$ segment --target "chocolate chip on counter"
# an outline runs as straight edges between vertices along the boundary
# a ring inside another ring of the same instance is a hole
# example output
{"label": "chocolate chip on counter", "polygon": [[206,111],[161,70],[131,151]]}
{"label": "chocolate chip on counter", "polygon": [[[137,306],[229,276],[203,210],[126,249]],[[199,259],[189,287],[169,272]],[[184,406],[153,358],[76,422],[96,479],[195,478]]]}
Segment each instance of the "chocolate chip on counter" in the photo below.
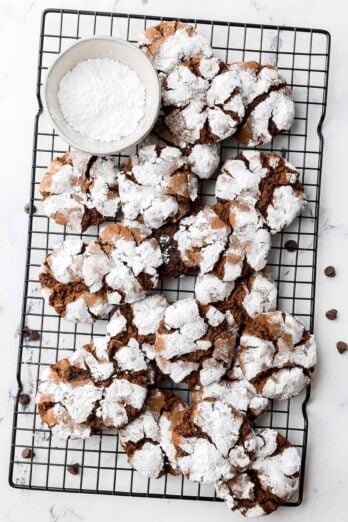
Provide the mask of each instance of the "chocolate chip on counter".
{"label": "chocolate chip on counter", "polygon": [[23,330],[23,337],[28,340],[31,341],[39,341],[41,337],[39,332],[34,330],[30,330],[29,328],[25,327]]}
{"label": "chocolate chip on counter", "polygon": [[327,277],[335,277],[336,275],[336,271],[334,267],[333,266],[329,266],[325,268],[324,272]]}
{"label": "chocolate chip on counter", "polygon": [[298,249],[298,245],[296,241],[294,240],[289,240],[287,241],[286,241],[285,245],[284,245],[287,251],[288,250],[289,252],[293,252],[297,250]]}
{"label": "chocolate chip on counter", "polygon": [[21,405],[28,405],[30,402],[30,396],[28,394],[24,393],[22,393],[21,395],[20,393],[18,400]]}
{"label": "chocolate chip on counter", "polygon": [[343,353],[346,351],[347,351],[348,347],[347,343],[346,343],[342,341],[338,341],[336,345],[338,352],[342,354]]}
{"label": "chocolate chip on counter", "polygon": [[22,451],[22,456],[24,459],[28,459],[33,457],[34,455],[34,454],[30,448],[24,448]]}
{"label": "chocolate chip on counter", "polygon": [[67,470],[70,474],[75,475],[77,475],[79,472],[80,467],[78,463],[74,463],[67,466]]}
{"label": "chocolate chip on counter", "polygon": [[326,312],[326,317],[330,320],[335,320],[337,317],[337,310],[335,309],[330,309],[330,310]]}
{"label": "chocolate chip on counter", "polygon": [[24,211],[28,214],[30,214],[31,209],[32,211],[32,213],[36,213],[37,209],[35,205],[33,204],[32,206],[30,203],[26,203],[24,207]]}

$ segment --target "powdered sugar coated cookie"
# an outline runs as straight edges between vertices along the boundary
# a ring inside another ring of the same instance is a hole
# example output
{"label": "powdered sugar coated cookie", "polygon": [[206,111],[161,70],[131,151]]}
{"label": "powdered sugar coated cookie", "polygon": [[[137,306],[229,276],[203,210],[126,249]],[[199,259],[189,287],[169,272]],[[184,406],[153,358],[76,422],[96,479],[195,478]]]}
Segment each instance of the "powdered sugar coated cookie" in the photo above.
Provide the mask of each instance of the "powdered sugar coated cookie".
{"label": "powdered sugar coated cookie", "polygon": [[157,268],[162,264],[163,260],[158,243],[154,238],[149,238],[151,230],[138,222],[126,222],[122,225],[115,224],[102,228],[98,240],[86,245],[80,240],[72,240],[68,239],[55,247],[52,253],[47,255],[39,277],[40,283],[44,293],[48,295],[50,305],[54,307],[57,313],[68,320],[79,322],[90,323],[107,315],[115,305],[134,302],[143,298],[146,290],[152,289],[157,284],[158,278]]}
{"label": "powdered sugar coated cookie", "polygon": [[169,146],[158,140],[154,136],[147,139],[145,143],[141,145],[137,154],[131,157],[119,176],[119,190],[123,213],[126,219],[137,219],[151,228],[158,228],[170,221],[175,221],[182,217],[190,208],[191,203],[197,198],[197,178],[192,173],[189,165],[178,147]]}
{"label": "powdered sugar coated cookie", "polygon": [[212,143],[227,138],[235,133],[240,122],[244,115],[244,107],[240,91],[240,83],[239,78],[223,61],[213,57],[207,58],[200,56],[196,56],[179,65],[166,76],[162,77],[162,102],[166,113],[165,122],[171,131],[190,143]]}
{"label": "powdered sugar coated cookie", "polygon": [[212,50],[208,42],[204,36],[195,30],[195,28],[191,25],[180,22],[172,21],[167,21],[148,28],[141,37],[138,42],[139,47],[143,50],[150,59],[156,70],[162,72],[168,72],[181,62],[189,59],[196,55],[203,55],[209,58],[212,54]]}
{"label": "powdered sugar coated cookie", "polygon": [[191,171],[201,179],[208,179],[214,174],[218,167],[220,162],[220,147],[219,143],[205,144],[191,144],[184,140],[182,137],[171,132],[165,123],[164,119],[160,116],[153,131],[160,141],[176,147],[180,148],[185,159],[191,167]]}
{"label": "powdered sugar coated cookie", "polygon": [[253,431],[245,415],[222,401],[212,398],[198,402],[194,406],[188,407],[174,415],[173,424],[174,435],[173,439],[177,452],[177,463],[182,473],[192,481],[213,484],[219,480],[232,478],[242,470],[249,466],[254,456],[256,443]]}
{"label": "powdered sugar coated cookie", "polygon": [[65,225],[74,232],[84,232],[89,226],[99,224],[109,217],[115,217],[117,213],[120,203],[118,192],[118,170],[110,159],[94,156],[81,152],[68,152],[52,161],[42,179],[40,185],[40,192],[42,197],[43,207],[47,215],[60,224]]}
{"label": "powdered sugar coated cookie", "polygon": [[316,363],[316,344],[313,336],[306,331],[302,323],[287,313],[277,311],[257,315],[242,332],[238,358],[241,369],[246,379],[251,382],[264,397],[282,400],[287,399],[299,394],[305,386],[310,383]]}
{"label": "powdered sugar coated cookie", "polygon": [[119,379],[114,377],[114,367],[108,356],[105,345],[98,344],[98,347],[89,347],[78,350],[68,359],[63,359],[45,369],[40,380],[37,397],[38,408],[42,421],[50,427],[53,433],[62,438],[88,438],[96,429],[103,429],[116,428],[126,423],[133,412],[140,409],[145,399],[147,391],[144,387],[125,379]]}
{"label": "powdered sugar coated cookie", "polygon": [[168,302],[163,295],[152,295],[132,305],[126,305],[114,313],[107,326],[107,335],[95,339],[90,343],[79,349],[70,357],[62,360],[46,369],[41,378],[37,399],[42,420],[51,427],[53,432],[64,438],[69,437],[88,437],[95,429],[118,428],[127,424],[138,414],[144,403],[148,392],[148,387],[156,381],[156,367],[153,361],[154,353],[155,332],[164,314]]}
{"label": "powdered sugar coated cookie", "polygon": [[281,504],[289,501],[298,488],[301,462],[297,450],[281,435],[274,430],[268,429],[256,429],[256,457],[249,470],[242,473],[231,479],[219,481],[216,485],[216,494],[225,501],[228,508],[238,512],[247,517],[254,517],[269,514],[276,510]]}
{"label": "powdered sugar coated cookie", "polygon": [[135,419],[125,427],[120,430],[120,439],[122,446],[127,454],[128,460],[132,467],[147,477],[152,478],[159,478],[165,473],[177,474],[176,454],[174,445],[172,441],[172,417],[173,413],[176,409],[181,410],[184,408],[184,404],[178,396],[170,392],[164,392],[157,389],[151,390],[143,412]]}
{"label": "powdered sugar coated cookie", "polygon": [[193,392],[193,399],[194,403],[204,400],[216,399],[223,402],[237,410],[245,413],[254,418],[262,414],[267,408],[270,402],[268,398],[262,396],[257,390],[244,376],[238,364],[238,359],[233,364],[231,368],[223,378],[218,381],[207,386],[200,387],[196,387]]}
{"label": "powdered sugar coated cookie", "polygon": [[188,266],[194,268],[199,268],[203,273],[211,271],[217,262],[221,253],[225,250],[230,231],[229,226],[221,220],[214,210],[210,206],[205,206],[198,214],[182,219],[177,232],[174,236],[183,261]]}
{"label": "powdered sugar coated cookie", "polygon": [[[200,274],[197,279],[195,289],[197,300],[202,304],[214,303],[214,306],[225,315],[230,327],[237,329],[248,323],[250,319],[261,313],[276,310],[277,294],[277,288],[270,274],[265,269],[261,272],[253,273],[246,277],[239,279],[236,283],[224,282],[215,273],[205,274]],[[230,284],[231,286],[230,292],[228,290]]]}
{"label": "powdered sugar coated cookie", "polygon": [[236,135],[237,140],[241,143],[250,146],[254,146],[270,142],[273,137],[283,131],[289,130],[293,122],[295,114],[295,108],[291,89],[287,85],[285,80],[280,74],[279,70],[275,67],[271,65],[262,65],[255,62],[241,62],[230,65],[230,67],[239,77],[241,84],[241,92],[246,109],[245,113],[245,117]]}
{"label": "powdered sugar coated cookie", "polygon": [[217,380],[225,374],[231,363],[235,347],[235,335],[226,329],[227,325],[224,315],[213,307],[209,306],[201,310],[194,299],[190,298],[173,303],[167,308],[164,317],[157,332],[155,345],[156,349],[156,361],[162,373],[171,377],[174,382],[187,382],[191,384],[208,384]]}
{"label": "powdered sugar coated cookie", "polygon": [[98,241],[92,242],[86,249],[84,257],[82,270],[84,281],[92,292],[104,291],[110,304],[117,305],[123,303],[131,303],[141,299],[145,296],[145,291],[156,286],[158,278],[157,269],[162,263],[162,256],[157,241],[153,238],[149,238],[151,230],[139,223],[125,221],[123,225],[116,224],[107,226],[101,230]]}
{"label": "powdered sugar coated cookie", "polygon": [[66,240],[54,246],[52,253],[47,255],[44,262],[39,275],[39,280],[43,293],[48,299],[50,304],[60,316],[70,321],[85,323],[93,323],[97,317],[103,318],[111,311],[112,307],[108,302],[107,297],[104,292],[92,292],[85,283],[82,268],[86,246],[81,239],[66,239]]}
{"label": "powdered sugar coated cookie", "polygon": [[303,209],[306,203],[303,187],[299,181],[299,173],[294,166],[276,153],[267,154],[257,151],[243,151],[234,159],[230,159],[225,162],[217,179],[215,191],[216,197],[221,201],[238,200],[255,207],[263,217],[271,233],[279,232],[291,223]]}
{"label": "powdered sugar coated cookie", "polygon": [[246,275],[254,271],[261,271],[266,265],[271,246],[271,241],[270,234],[261,215],[252,205],[248,205],[238,200],[232,200],[225,206],[214,205],[214,209],[217,213],[224,212],[233,232],[229,235],[228,245],[221,259],[218,270],[223,281],[235,281],[238,277]]}

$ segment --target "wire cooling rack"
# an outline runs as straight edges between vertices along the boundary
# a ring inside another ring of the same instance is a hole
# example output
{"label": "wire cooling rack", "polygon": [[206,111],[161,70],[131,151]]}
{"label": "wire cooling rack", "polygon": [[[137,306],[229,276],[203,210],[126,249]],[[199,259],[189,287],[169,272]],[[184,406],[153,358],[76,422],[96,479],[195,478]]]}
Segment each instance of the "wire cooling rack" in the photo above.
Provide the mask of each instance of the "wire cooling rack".
{"label": "wire cooling rack", "polygon": [[[57,56],[80,37],[94,35],[111,35],[135,42],[145,28],[168,18],[110,13],[49,9],[42,14],[37,85],[38,112],[35,120],[28,241],[20,341],[17,373],[18,393],[24,392],[32,396],[29,406],[15,405],[9,479],[13,487],[30,489],[205,500],[215,500],[213,487],[191,483],[182,477],[165,476],[158,480],[148,480],[130,468],[115,434],[101,433],[88,440],[63,442],[54,438],[42,424],[35,410],[35,397],[37,381],[43,368],[68,354],[92,338],[105,333],[105,321],[99,321],[94,325],[74,325],[58,317],[41,296],[38,284],[38,274],[43,258],[53,245],[66,237],[65,229],[46,217],[42,209],[38,188],[41,177],[52,158],[66,151],[68,146],[52,128],[42,111],[42,88],[48,69]],[[269,266],[278,285],[278,307],[300,318],[309,329],[313,331],[319,205],[323,144],[321,130],[326,108],[330,43],[330,34],[322,30],[196,20],[182,20],[194,25],[210,40],[216,55],[227,61],[254,60],[277,65],[293,89],[296,103],[296,118],[291,131],[275,138],[264,150],[280,152],[300,170],[309,204],[303,214],[285,231],[273,238],[272,251]],[[298,505],[302,502],[308,427],[306,406],[310,389],[291,401],[275,402],[258,422],[262,426],[275,428],[287,437],[302,453],[302,471],[298,497],[287,505]],[[193,293],[194,278],[186,277],[178,280],[163,282],[162,289],[173,301]],[[236,154],[240,148],[232,140],[223,142],[222,161]],[[209,202],[214,192],[214,180],[202,184],[202,197]],[[299,248],[290,254],[283,246],[288,239],[295,239]],[[67,472],[67,464],[80,463],[80,473],[74,476]],[[22,459],[22,449],[30,447],[35,455],[32,459]],[[97,237],[98,226],[82,235],[87,240]],[[131,151],[126,151],[118,158],[121,164]],[[39,339],[30,338],[30,330],[39,333]]]}

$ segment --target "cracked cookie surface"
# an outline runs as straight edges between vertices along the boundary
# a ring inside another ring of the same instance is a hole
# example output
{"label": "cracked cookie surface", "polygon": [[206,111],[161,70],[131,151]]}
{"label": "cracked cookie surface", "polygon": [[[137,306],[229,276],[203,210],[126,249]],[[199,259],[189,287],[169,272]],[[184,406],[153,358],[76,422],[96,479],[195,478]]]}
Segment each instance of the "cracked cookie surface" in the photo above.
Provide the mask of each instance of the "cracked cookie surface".
{"label": "cracked cookie surface", "polygon": [[164,375],[168,375],[174,382],[185,382],[191,384],[209,384],[220,379],[227,371],[231,363],[234,354],[236,338],[233,332],[228,331],[226,317],[213,306],[199,307],[194,299],[190,298],[175,302],[167,308],[163,319],[157,332],[155,345],[156,351],[156,363]]}
{"label": "cracked cookie surface", "polygon": [[85,323],[92,323],[98,318],[106,317],[112,311],[112,306],[108,301],[106,294],[102,291],[92,292],[85,282],[82,268],[86,246],[81,239],[66,239],[66,240],[54,246],[52,252],[46,256],[39,275],[39,280],[43,295],[47,297],[50,305],[53,307],[58,315],[69,321]]}
{"label": "cracked cookie surface", "polygon": [[177,465],[175,455],[175,448],[172,439],[172,415],[175,410],[181,410],[185,407],[183,401],[175,394],[171,392],[165,392],[158,389],[154,389],[149,392],[147,401],[141,414],[125,427],[120,430],[120,440],[123,448],[127,454],[128,460],[132,467],[147,477],[152,478],[160,478],[164,473],[178,474]]}
{"label": "cracked cookie surface", "polygon": [[158,380],[158,371],[154,361],[154,351],[155,333],[167,307],[167,301],[163,295],[151,295],[140,301],[123,307],[115,312],[108,323],[106,336],[96,338],[90,343],[75,351],[71,357],[61,360],[45,369],[39,383],[37,401],[39,412],[43,421],[51,428],[53,433],[63,438],[87,438],[97,429],[119,428],[127,424],[139,413],[145,402],[149,386]]}
{"label": "cracked cookie surface", "polygon": [[232,136],[235,132],[244,115],[244,107],[240,91],[240,83],[238,75],[221,60],[217,58],[207,58],[200,56],[196,56],[182,63],[161,79],[162,85],[162,102],[165,114],[165,123],[173,133],[190,143],[213,143]]}
{"label": "cracked cookie surface", "polygon": [[154,128],[153,132],[158,138],[160,140],[169,145],[177,147],[181,150],[184,157],[190,166],[192,172],[201,179],[209,179],[214,174],[218,167],[220,162],[220,147],[219,143],[205,144],[191,144],[184,140],[182,137],[171,132],[165,123],[164,118],[160,116]]}
{"label": "cracked cookie surface", "polygon": [[182,261],[187,268],[198,269],[204,273],[212,270],[217,262],[222,252],[225,250],[230,232],[230,228],[218,215],[211,206],[205,205],[202,210],[183,219],[179,223],[178,230],[173,237],[176,242]]}
{"label": "cracked cookie surface", "polygon": [[184,410],[175,412],[173,416],[173,440],[176,450],[176,457],[179,469],[191,481],[213,484],[219,480],[232,478],[241,471],[248,467],[253,459],[256,445],[255,436],[250,424],[245,415],[231,406],[215,398],[211,398],[197,402],[194,406],[187,406]]}
{"label": "cracked cookie surface", "polygon": [[258,391],[245,377],[242,372],[238,363],[238,348],[235,360],[227,373],[219,381],[206,386],[195,387],[192,392],[192,399],[194,404],[202,400],[216,399],[223,402],[237,410],[247,414],[248,418],[252,420],[261,415],[269,406],[270,400],[262,395]]}
{"label": "cracked cookie surface", "polygon": [[256,441],[256,457],[248,470],[231,479],[219,481],[216,485],[216,494],[224,500],[228,508],[234,511],[238,511],[246,517],[256,517],[272,513],[283,503],[289,501],[298,488],[301,462],[298,452],[282,435],[271,429],[255,429]]}
{"label": "cracked cookie surface", "polygon": [[40,183],[40,191],[44,210],[47,215],[59,224],[64,225],[74,232],[83,232],[91,226],[99,224],[109,218],[115,218],[120,205],[118,189],[118,170],[111,159],[90,155],[82,152],[72,151],[54,159],[50,164]]}
{"label": "cracked cookie surface", "polygon": [[306,203],[303,187],[299,180],[299,173],[293,165],[276,153],[267,154],[259,151],[243,151],[236,158],[227,160],[223,165],[220,173],[217,178],[215,190],[215,195],[219,201],[235,200],[254,207],[262,216],[265,223],[272,234],[279,232],[291,223],[303,209]]}
{"label": "cracked cookie surface", "polygon": [[270,399],[286,400],[297,395],[311,382],[316,363],[316,344],[313,336],[306,330],[301,322],[287,313],[277,311],[261,314],[252,319],[243,331],[240,340],[238,362],[245,377],[258,391],[262,395]]}
{"label": "cracked cookie surface", "polygon": [[213,273],[205,274],[200,274],[197,279],[195,288],[196,298],[201,304],[213,304],[217,309],[225,314],[230,326],[235,328],[247,324],[250,319],[261,313],[276,310],[277,293],[277,289],[275,284],[271,275],[266,269],[261,272],[257,272],[231,283],[222,281],[218,276]]}
{"label": "cracked cookie surface", "polygon": [[153,229],[157,229],[168,222],[175,222],[187,213],[190,209],[192,202],[196,200],[198,188],[197,178],[192,172],[189,164],[178,147],[170,146],[152,135],[140,146],[137,154],[132,156],[119,175],[119,191],[123,214],[126,219],[136,219]]}
{"label": "cracked cookie surface", "polygon": [[145,292],[155,287],[158,280],[157,268],[161,265],[163,261],[159,246],[156,240],[150,236],[152,230],[137,222],[124,220],[121,225],[117,224],[107,226],[101,230],[98,240],[93,242],[88,245],[85,252],[82,270],[84,279],[91,292],[105,291],[109,304],[116,305],[135,302],[145,297]]}
{"label": "cracked cookie surface", "polygon": [[148,28],[143,34],[138,41],[138,45],[145,53],[151,61],[157,71],[167,73],[181,62],[189,59],[196,55],[202,55],[208,57],[212,56],[212,50],[207,39],[201,34],[191,25],[176,21],[170,21],[166,22],[162,22],[154,26]]}
{"label": "cracked cookie surface", "polygon": [[295,114],[295,107],[291,90],[277,68],[272,65],[262,65],[256,62],[251,61],[234,63],[230,67],[238,76],[241,83],[241,91],[245,108],[245,114],[242,122],[235,136],[240,143],[249,146],[255,146],[270,142],[274,136],[284,131],[289,130],[293,122]]}
{"label": "cracked cookie surface", "polygon": [[132,303],[145,297],[145,292],[155,287],[158,280],[157,268],[163,263],[162,255],[157,241],[150,237],[151,230],[137,222],[124,222],[124,225],[114,224],[104,227],[99,234],[99,239],[86,245],[80,240],[74,240],[68,239],[53,248],[53,252],[47,255],[39,276],[39,280],[44,293],[48,296],[50,305],[54,307],[57,313],[68,320],[85,323],[92,323],[98,318],[103,318],[110,312],[113,306],[125,303]]}

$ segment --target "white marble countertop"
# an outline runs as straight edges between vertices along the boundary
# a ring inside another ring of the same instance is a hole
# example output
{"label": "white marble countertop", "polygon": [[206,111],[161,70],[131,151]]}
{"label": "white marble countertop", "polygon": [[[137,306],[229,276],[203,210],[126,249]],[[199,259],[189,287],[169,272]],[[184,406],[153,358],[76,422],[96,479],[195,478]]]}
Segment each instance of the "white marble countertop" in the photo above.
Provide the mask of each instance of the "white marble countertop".
{"label": "white marble countertop", "polygon": [[[328,29],[332,35],[332,48],[328,108],[323,130],[325,142],[321,204],[315,332],[318,340],[320,362],[308,410],[310,426],[304,501],[300,508],[282,508],[269,519],[274,521],[345,522],[348,518],[346,500],[348,449],[347,435],[348,419],[348,354],[338,355],[335,346],[337,340],[348,341],[347,320],[348,277],[347,272],[348,244],[348,180],[345,162],[347,143],[346,127],[348,119],[347,72],[348,43],[343,0],[309,0],[224,0],[204,1],[200,0],[164,2],[159,0],[61,0],[0,0],[0,120],[2,151],[2,188],[0,192],[0,243],[1,255],[0,290],[0,318],[1,346],[4,358],[0,371],[0,475],[1,498],[0,517],[4,522],[36,521],[41,522],[90,522],[96,519],[113,520],[122,517],[129,521],[149,522],[155,519],[168,522],[194,520],[208,522],[217,517],[220,521],[241,520],[238,514],[231,513],[221,504],[203,502],[158,500],[27,491],[11,489],[7,481],[13,402],[16,389],[15,370],[18,342],[17,333],[20,317],[27,225],[27,215],[22,211],[29,195],[33,121],[36,110],[35,88],[40,17],[42,10],[49,7],[72,8],[179,16],[247,22],[294,25]],[[331,280],[323,275],[323,268],[331,263],[337,268],[337,277]],[[325,310],[336,307],[340,315],[334,323],[325,319]]]}

